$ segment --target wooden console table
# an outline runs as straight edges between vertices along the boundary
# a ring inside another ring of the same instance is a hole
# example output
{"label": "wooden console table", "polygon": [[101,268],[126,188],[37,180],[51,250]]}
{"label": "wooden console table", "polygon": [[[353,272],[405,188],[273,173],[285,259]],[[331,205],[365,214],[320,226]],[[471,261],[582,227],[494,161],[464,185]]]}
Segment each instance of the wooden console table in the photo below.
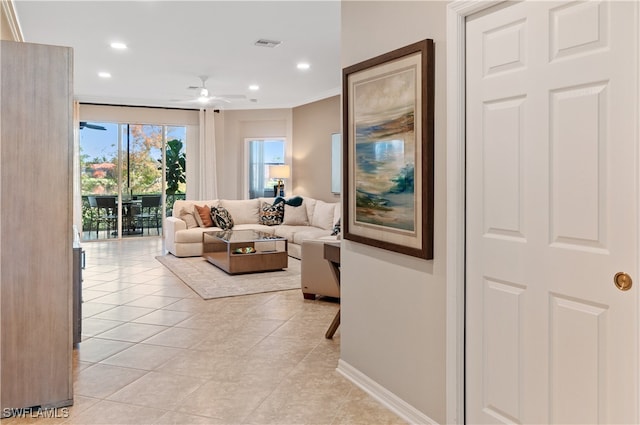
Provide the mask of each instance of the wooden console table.
{"label": "wooden console table", "polygon": [[[339,288],[340,286],[340,243],[332,243],[324,243],[324,258],[330,263],[334,278]],[[339,309],[325,335],[327,339],[332,339],[336,331],[340,324],[340,309]]]}

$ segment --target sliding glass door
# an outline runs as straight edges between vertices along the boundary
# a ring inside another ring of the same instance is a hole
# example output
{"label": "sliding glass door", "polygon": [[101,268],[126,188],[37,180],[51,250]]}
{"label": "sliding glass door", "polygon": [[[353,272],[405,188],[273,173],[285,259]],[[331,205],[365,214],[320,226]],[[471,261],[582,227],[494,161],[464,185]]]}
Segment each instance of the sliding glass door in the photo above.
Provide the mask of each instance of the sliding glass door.
{"label": "sliding glass door", "polygon": [[[184,165],[187,127],[137,124],[81,123],[80,142],[81,180],[83,204],[83,240],[117,238],[135,236],[160,236],[165,208],[171,207],[176,199],[184,198],[186,186]],[[165,165],[165,147],[170,150],[169,157],[178,156],[182,158],[181,167],[176,171],[176,164]],[[165,199],[165,188],[171,188],[169,198]]]}

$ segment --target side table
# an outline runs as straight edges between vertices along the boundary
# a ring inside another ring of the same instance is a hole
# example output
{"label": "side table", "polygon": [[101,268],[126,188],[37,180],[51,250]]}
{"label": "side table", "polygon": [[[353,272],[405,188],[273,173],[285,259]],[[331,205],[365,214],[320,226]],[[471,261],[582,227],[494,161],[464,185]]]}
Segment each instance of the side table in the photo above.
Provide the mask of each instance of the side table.
{"label": "side table", "polygon": [[[340,286],[340,243],[324,243],[324,258],[330,263],[333,276],[339,288]],[[332,339],[336,331],[340,324],[340,309],[339,309],[325,335],[327,339]]]}

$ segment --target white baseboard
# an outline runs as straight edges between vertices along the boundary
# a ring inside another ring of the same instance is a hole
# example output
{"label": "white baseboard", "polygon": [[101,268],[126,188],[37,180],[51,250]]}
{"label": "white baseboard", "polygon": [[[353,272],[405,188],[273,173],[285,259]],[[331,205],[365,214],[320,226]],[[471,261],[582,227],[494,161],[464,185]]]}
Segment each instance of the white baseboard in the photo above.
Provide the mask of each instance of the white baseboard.
{"label": "white baseboard", "polygon": [[396,414],[411,424],[438,424],[433,420],[373,380],[343,360],[339,360],[336,371],[352,382]]}

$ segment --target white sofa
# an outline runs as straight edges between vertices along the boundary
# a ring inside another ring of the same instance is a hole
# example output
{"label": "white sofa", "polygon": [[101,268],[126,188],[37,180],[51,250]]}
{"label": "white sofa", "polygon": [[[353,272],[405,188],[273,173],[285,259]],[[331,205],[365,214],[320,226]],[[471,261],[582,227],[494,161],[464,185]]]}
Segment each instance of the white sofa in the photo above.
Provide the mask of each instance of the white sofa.
{"label": "white sofa", "polygon": [[[299,208],[305,208],[308,224],[287,224],[287,211],[292,207],[285,206],[284,220],[283,224],[269,226],[260,224],[260,214],[263,203],[272,204],[276,198],[260,198],[245,200],[179,200],[174,203],[172,215],[165,220],[165,247],[167,251],[178,257],[202,256],[202,233],[206,231],[221,230],[216,227],[201,227],[187,228],[187,223],[180,218],[181,212],[192,210],[194,205],[224,207],[230,214],[234,222],[233,230],[250,229],[263,231],[287,238],[289,255],[295,258],[302,259],[301,245],[303,240],[314,239],[332,235],[334,225],[340,218],[341,210],[340,203],[329,203],[311,198],[303,197],[303,203]],[[300,218],[300,213],[295,215]]]}

